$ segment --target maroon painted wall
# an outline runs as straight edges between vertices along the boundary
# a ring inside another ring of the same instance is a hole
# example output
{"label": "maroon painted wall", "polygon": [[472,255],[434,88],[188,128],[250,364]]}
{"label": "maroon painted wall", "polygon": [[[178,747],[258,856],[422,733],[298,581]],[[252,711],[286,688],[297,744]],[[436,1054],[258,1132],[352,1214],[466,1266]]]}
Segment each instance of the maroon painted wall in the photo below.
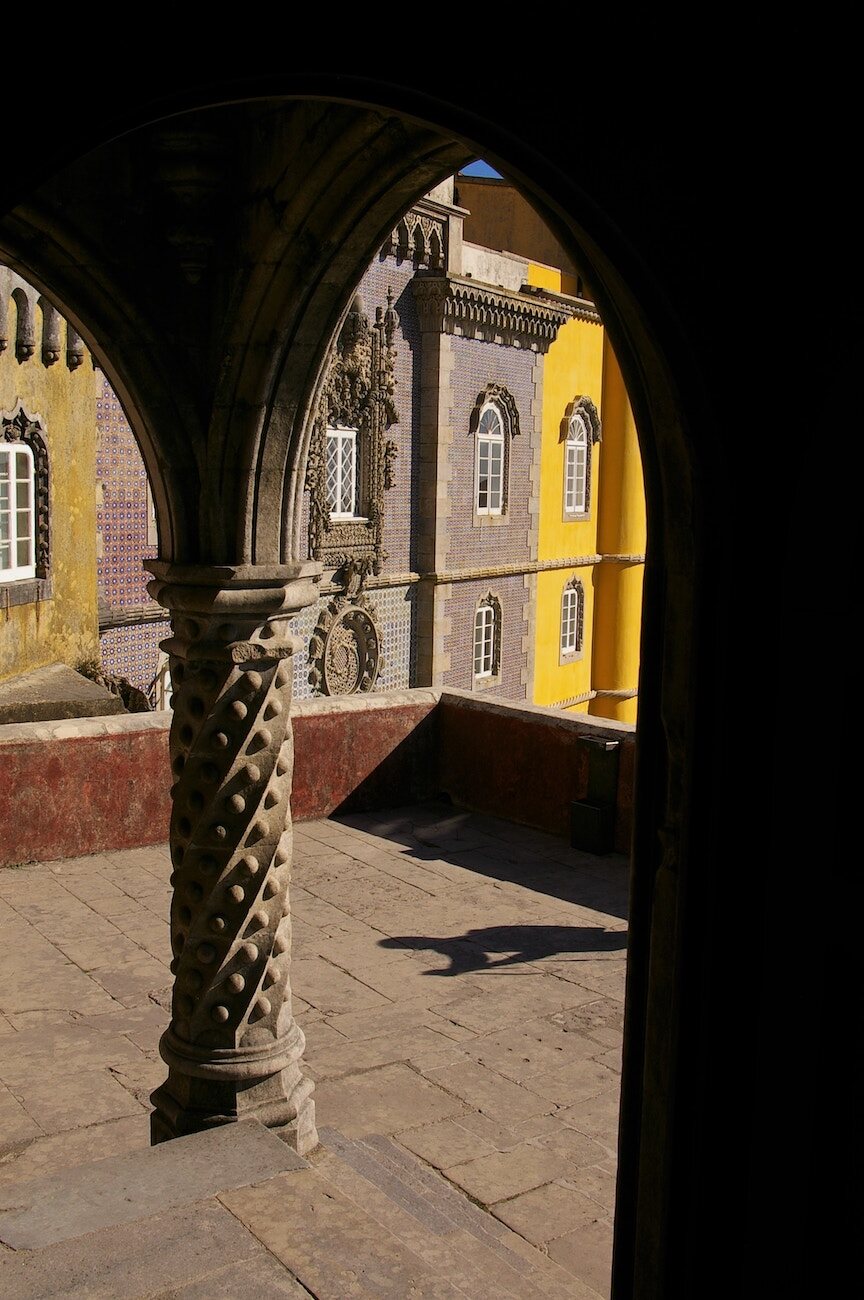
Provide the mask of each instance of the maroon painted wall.
{"label": "maroon painted wall", "polygon": [[436,697],[431,690],[413,692],[423,698],[416,703],[398,703],[385,708],[350,707],[337,709],[320,710],[321,700],[294,705],[295,761],[291,801],[293,821],[315,820],[339,811],[346,812],[398,806],[430,797],[437,792],[437,756]]}
{"label": "maroon painted wall", "polygon": [[583,715],[563,715],[532,706],[487,701],[468,693],[443,692],[438,707],[439,748],[444,759],[440,774],[441,788],[457,805],[569,837],[571,803],[588,797],[590,738],[617,740],[619,761],[615,850],[629,853],[632,818],[633,755],[636,741],[632,729],[586,721]]}
{"label": "maroon painted wall", "polygon": [[[0,865],[36,860],[49,860],[165,842],[170,815],[167,729],[142,729],[61,736],[42,739],[32,735],[37,725],[24,724],[28,738],[0,744],[0,759],[6,796],[0,810]],[[85,731],[92,720],[81,720],[74,728]]]}
{"label": "maroon painted wall", "polygon": [[[419,690],[343,700],[300,701],[292,707],[295,753],[292,807],[294,821],[314,820],[334,813],[397,806],[445,793],[459,805],[568,837],[570,802],[586,796],[589,754],[584,736],[602,736],[620,740],[616,849],[628,852],[632,813],[633,731],[517,704],[483,700],[466,692]],[[169,713],[0,727],[0,762],[5,796],[0,807],[0,866],[26,861],[54,859],[166,842],[170,817],[168,746]]]}

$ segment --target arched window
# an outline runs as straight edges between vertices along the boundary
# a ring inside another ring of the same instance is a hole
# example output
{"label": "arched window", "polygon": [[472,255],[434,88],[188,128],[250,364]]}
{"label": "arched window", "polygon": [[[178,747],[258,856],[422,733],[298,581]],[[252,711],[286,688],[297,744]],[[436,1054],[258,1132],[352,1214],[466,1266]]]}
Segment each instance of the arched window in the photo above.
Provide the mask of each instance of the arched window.
{"label": "arched window", "polygon": [[584,587],[578,579],[571,579],[565,587],[562,596],[561,608],[560,651],[562,658],[575,656],[581,653],[583,648],[584,620]]}
{"label": "arched window", "polygon": [[476,607],[474,619],[473,652],[473,675],[476,682],[487,682],[498,678],[500,671],[501,617],[500,601],[490,593]]}
{"label": "arched window", "polygon": [[504,466],[505,452],[504,427],[501,412],[495,403],[487,402],[481,410],[476,436],[476,510],[478,514],[498,515],[502,513],[504,496]]}
{"label": "arched window", "polygon": [[39,416],[30,416],[19,402],[13,411],[0,412],[0,581],[5,587],[3,598],[6,604],[29,603],[50,597],[49,544],[49,478],[48,453]]}
{"label": "arched window", "polygon": [[588,397],[579,397],[569,404],[562,425],[561,439],[564,443],[564,517],[587,516],[590,511],[591,481],[591,448],[593,443],[599,441],[601,436],[600,416],[595,405]]}
{"label": "arched window", "polygon": [[507,514],[509,461],[509,445],[512,437],[519,433],[518,411],[512,395],[500,385],[490,383],[477,397],[469,423],[469,428],[475,439],[475,475],[474,498],[475,515],[484,516],[499,516]]}
{"label": "arched window", "polygon": [[569,422],[565,451],[565,512],[569,514],[583,514],[587,512],[588,501],[587,497],[588,477],[587,472],[588,450],[588,434],[582,413],[577,412],[572,415]]}
{"label": "arched window", "polygon": [[12,581],[36,577],[36,556],[35,465],[32,451],[25,443],[0,445],[0,580]]}

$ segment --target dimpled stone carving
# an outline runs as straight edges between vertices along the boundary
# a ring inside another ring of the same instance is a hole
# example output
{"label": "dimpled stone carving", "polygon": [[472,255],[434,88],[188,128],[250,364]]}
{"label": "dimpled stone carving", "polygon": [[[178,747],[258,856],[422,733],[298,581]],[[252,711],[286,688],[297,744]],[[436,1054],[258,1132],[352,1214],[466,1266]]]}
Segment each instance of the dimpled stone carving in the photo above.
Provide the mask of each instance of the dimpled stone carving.
{"label": "dimpled stone carving", "polygon": [[171,663],[175,704],[170,743],[176,786],[170,832],[175,886],[171,925],[176,980],[171,1023],[159,1046],[170,1076],[153,1094],[152,1138],[155,1142],[250,1115],[279,1130],[302,1153],[317,1144],[310,1084],[299,1071],[304,1039],[290,1011],[289,961],[274,961],[288,949],[284,920],[288,907],[292,742],[289,705],[292,675],[286,663],[296,646],[288,631],[288,617],[314,598],[317,566],[229,569],[183,568],[154,560],[149,591],[172,615],[172,636],[163,644]]}

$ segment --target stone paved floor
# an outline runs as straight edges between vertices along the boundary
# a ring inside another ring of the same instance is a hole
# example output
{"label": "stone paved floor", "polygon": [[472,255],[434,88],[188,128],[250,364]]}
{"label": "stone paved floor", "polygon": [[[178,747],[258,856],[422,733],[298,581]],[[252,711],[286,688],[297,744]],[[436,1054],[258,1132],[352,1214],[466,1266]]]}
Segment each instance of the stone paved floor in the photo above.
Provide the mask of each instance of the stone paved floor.
{"label": "stone paved floor", "polygon": [[[573,1279],[573,1295],[608,1295],[626,936],[627,864],[623,856],[591,857],[550,836],[432,803],[395,812],[352,816],[296,826],[293,887],[295,1014],[307,1037],[306,1066],[316,1081],[317,1118],[324,1146],[312,1160],[351,1197],[351,1181],[378,1159],[440,1171],[447,1183],[546,1257]],[[169,1007],[168,849],[156,847],[0,870],[0,1188],[62,1168],[147,1147],[148,1094],[165,1076],[157,1048]]]}

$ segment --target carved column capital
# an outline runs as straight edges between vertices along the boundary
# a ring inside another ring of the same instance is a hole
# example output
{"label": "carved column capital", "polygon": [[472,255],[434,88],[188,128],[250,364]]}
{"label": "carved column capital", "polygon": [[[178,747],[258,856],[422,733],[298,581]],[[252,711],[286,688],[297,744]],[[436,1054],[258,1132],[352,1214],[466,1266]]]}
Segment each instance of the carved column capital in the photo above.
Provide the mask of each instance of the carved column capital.
{"label": "carved column capital", "polygon": [[299,1070],[305,1040],[292,1015],[289,973],[291,928],[288,891],[291,857],[290,799],[293,759],[290,717],[291,657],[299,643],[289,632],[289,618],[315,598],[320,566],[184,566],[150,560],[150,594],[171,613],[172,634],[162,645],[169,657],[174,688],[170,751],[174,782],[170,832],[174,893],[171,912],[172,968],[175,978],[171,1023],[159,1046],[170,1077],[153,1095],[153,1142],[249,1116],[278,1129],[301,1152],[317,1145],[311,1084]]}

